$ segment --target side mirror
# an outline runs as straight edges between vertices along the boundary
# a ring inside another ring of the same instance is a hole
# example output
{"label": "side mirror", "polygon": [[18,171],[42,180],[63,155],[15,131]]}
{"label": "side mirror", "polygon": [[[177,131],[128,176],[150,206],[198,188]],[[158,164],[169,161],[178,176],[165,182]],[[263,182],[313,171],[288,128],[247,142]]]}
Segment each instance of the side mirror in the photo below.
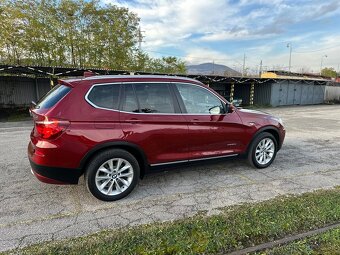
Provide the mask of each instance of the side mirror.
{"label": "side mirror", "polygon": [[37,107],[37,103],[35,101],[31,101],[29,108],[30,109],[35,109]]}
{"label": "side mirror", "polygon": [[209,109],[209,113],[213,115],[218,115],[222,113],[222,110],[220,106],[215,106]]}
{"label": "side mirror", "polygon": [[226,105],[227,109],[227,113],[231,113],[235,111],[235,107],[231,104],[228,104]]}

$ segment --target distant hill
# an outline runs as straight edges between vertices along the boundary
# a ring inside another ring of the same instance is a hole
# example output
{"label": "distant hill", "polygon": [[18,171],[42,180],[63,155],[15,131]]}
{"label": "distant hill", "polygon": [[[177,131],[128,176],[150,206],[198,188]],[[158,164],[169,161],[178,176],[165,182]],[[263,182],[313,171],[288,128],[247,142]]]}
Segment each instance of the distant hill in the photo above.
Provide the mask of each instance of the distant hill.
{"label": "distant hill", "polygon": [[188,75],[189,74],[196,74],[211,75],[216,74],[214,75],[233,76],[239,76],[242,74],[238,72],[227,66],[219,64],[208,63],[204,63],[202,64],[194,65],[190,65],[186,66]]}

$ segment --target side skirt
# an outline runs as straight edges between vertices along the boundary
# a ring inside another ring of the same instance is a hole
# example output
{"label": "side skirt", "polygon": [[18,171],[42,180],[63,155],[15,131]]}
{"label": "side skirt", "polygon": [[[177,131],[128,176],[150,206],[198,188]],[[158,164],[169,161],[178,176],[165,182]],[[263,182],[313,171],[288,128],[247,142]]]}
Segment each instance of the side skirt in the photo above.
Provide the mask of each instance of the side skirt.
{"label": "side skirt", "polygon": [[197,165],[208,164],[225,161],[229,159],[240,155],[238,154],[231,154],[227,155],[220,156],[205,158],[193,159],[181,161],[168,162],[155,164],[151,164],[147,173],[147,174],[156,172],[160,172],[169,170],[174,168],[178,168],[192,166]]}

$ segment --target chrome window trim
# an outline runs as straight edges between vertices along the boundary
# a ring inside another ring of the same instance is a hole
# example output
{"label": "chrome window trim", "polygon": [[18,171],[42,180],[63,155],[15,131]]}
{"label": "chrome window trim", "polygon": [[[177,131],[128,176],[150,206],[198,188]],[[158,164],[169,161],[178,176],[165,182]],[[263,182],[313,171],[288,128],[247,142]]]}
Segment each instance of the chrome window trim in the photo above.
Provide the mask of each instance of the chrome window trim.
{"label": "chrome window trim", "polygon": [[99,86],[104,86],[118,84],[122,84],[118,82],[116,83],[105,83],[97,84],[93,84],[86,94],[85,95],[85,101],[95,108],[105,110],[117,112],[119,112],[119,110],[117,109],[112,109],[98,106],[91,101],[88,97],[91,92],[92,91],[94,87]]}
{"label": "chrome window trim", "polygon": [[[86,94],[85,95],[85,101],[95,108],[105,110],[124,113],[140,115],[142,114],[153,115],[195,115],[212,116],[212,114],[189,113],[147,113],[141,112],[137,113],[133,112],[122,111],[118,109],[114,109],[106,108],[98,106],[91,101],[88,97],[92,90],[95,86],[113,85],[136,84],[142,84],[146,83],[150,84],[163,84],[161,83],[168,84],[183,84],[196,86],[202,88],[206,90],[221,101],[223,103],[224,103],[220,98],[205,87],[204,86],[188,82],[189,83],[179,82],[146,82],[148,81],[142,82],[135,82],[131,81],[133,82],[115,82],[103,83],[93,84]],[[215,116],[222,115],[226,115],[224,114],[217,114],[213,116]]]}
{"label": "chrome window trim", "polygon": [[208,157],[193,159],[177,161],[166,162],[162,163],[150,164],[151,167],[158,166],[174,164],[185,163],[193,162],[198,161],[214,159],[225,158],[237,156],[239,154],[230,154],[226,155],[218,156]]}

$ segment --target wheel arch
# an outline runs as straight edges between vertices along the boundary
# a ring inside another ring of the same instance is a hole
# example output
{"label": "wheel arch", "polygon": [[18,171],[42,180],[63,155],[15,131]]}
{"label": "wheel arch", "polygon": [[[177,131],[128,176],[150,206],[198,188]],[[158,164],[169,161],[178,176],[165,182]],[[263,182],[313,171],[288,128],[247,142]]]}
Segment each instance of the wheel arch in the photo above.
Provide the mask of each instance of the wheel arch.
{"label": "wheel arch", "polygon": [[247,155],[251,146],[251,145],[258,135],[265,132],[269,133],[273,135],[276,141],[278,146],[278,150],[280,150],[280,140],[279,129],[274,126],[267,126],[260,128],[253,136],[247,147],[246,152]]}
{"label": "wheel arch", "polygon": [[144,152],[138,145],[128,142],[118,141],[114,141],[116,142],[107,142],[96,146],[86,153],[86,154],[82,159],[80,163],[79,167],[81,170],[81,174],[84,174],[86,167],[92,158],[99,153],[105,150],[110,149],[122,149],[127,151],[133,155],[135,157],[139,164],[140,168],[140,178],[143,178],[145,174],[148,170],[149,169],[149,165],[147,159],[147,158]]}

